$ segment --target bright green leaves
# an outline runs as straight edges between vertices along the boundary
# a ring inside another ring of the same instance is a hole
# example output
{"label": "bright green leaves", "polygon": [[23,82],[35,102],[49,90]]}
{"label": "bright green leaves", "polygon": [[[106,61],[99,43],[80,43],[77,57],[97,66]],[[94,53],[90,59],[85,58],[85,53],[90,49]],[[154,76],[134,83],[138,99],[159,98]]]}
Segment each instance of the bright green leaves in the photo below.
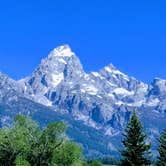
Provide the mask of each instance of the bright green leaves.
{"label": "bright green leaves", "polygon": [[67,141],[54,151],[54,153],[53,162],[58,164],[58,166],[72,166],[80,164],[82,151],[81,150],[75,143]]}
{"label": "bright green leaves", "polygon": [[65,164],[67,166],[76,164],[77,166],[81,165],[82,161],[82,152],[80,148],[73,143],[66,140],[64,133],[66,129],[65,125],[61,123],[54,123],[50,124],[43,130],[40,129],[35,122],[34,122],[28,117],[23,116],[19,115],[15,117],[14,124],[13,128],[6,128],[0,129],[0,165],[3,166],[14,166],[14,165],[18,166],[22,165],[27,166],[56,166],[56,165],[60,166]]}

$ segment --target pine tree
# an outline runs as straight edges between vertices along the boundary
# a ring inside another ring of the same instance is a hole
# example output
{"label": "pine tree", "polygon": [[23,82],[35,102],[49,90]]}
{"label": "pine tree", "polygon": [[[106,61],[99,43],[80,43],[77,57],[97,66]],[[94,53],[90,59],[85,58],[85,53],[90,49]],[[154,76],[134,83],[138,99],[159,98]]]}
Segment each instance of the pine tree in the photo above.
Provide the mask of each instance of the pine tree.
{"label": "pine tree", "polygon": [[166,128],[161,134],[159,141],[159,150],[158,148],[159,154],[158,161],[157,165],[160,166],[166,166]]}
{"label": "pine tree", "polygon": [[143,128],[141,123],[138,117],[137,116],[135,110],[128,124],[124,134],[123,133],[124,139],[122,140],[124,147],[125,145],[125,149],[121,151],[121,154],[123,157],[121,161],[121,165],[124,166],[141,166],[150,165],[151,163],[150,159],[149,158],[149,153],[150,145],[148,144],[146,144],[146,134],[143,133]]}

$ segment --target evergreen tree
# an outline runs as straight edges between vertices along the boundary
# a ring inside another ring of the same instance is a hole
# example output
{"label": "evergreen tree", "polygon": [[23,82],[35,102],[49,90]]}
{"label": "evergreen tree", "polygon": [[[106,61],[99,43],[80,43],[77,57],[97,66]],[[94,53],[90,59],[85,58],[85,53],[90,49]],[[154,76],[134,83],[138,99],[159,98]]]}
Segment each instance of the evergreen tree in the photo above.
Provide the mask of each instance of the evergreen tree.
{"label": "evergreen tree", "polygon": [[143,128],[141,123],[138,117],[137,116],[135,110],[125,130],[124,137],[123,141],[122,141],[125,148],[121,153],[123,157],[121,161],[121,165],[124,166],[141,166],[150,165],[151,163],[150,159],[149,158],[149,153],[150,145],[146,144],[146,136],[143,132]]}
{"label": "evergreen tree", "polygon": [[157,165],[160,166],[166,166],[166,128],[161,134],[159,141],[159,150],[158,148],[159,154],[158,161]]}

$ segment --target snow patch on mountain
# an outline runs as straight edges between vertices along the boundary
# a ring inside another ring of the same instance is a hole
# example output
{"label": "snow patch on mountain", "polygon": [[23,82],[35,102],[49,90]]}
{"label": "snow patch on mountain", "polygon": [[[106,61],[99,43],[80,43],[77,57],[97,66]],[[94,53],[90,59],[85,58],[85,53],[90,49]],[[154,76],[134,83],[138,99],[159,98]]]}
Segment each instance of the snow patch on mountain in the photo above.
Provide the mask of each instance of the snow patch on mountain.
{"label": "snow patch on mountain", "polygon": [[64,79],[64,74],[63,73],[60,73],[56,74],[52,74],[52,83],[53,87],[57,87],[57,85],[59,85]]}
{"label": "snow patch on mountain", "polygon": [[134,95],[134,91],[129,91],[123,88],[116,88],[116,90],[115,88],[113,92],[116,94],[126,96]]}
{"label": "snow patch on mountain", "polygon": [[96,77],[100,77],[100,74],[96,72],[92,72],[92,74]]}
{"label": "snow patch on mountain", "polygon": [[96,95],[98,91],[98,89],[93,85],[86,84],[82,84],[82,91],[86,92],[87,93],[92,95]]}
{"label": "snow patch on mountain", "polygon": [[57,60],[62,63],[67,64],[67,62],[63,59],[62,60],[61,58]]}

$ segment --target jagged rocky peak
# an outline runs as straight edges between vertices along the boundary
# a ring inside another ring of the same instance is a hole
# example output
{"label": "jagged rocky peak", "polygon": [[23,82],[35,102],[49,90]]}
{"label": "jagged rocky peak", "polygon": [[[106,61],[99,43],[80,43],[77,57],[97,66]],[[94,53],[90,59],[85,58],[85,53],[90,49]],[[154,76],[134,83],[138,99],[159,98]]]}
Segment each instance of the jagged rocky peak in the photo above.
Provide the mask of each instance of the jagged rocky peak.
{"label": "jagged rocky peak", "polygon": [[130,81],[130,77],[129,77],[125,74],[123,73],[114,66],[114,65],[111,64],[105,67],[99,72],[101,76],[105,78],[110,82],[113,84],[117,85],[118,87],[122,87],[126,89],[128,89],[128,82]]}
{"label": "jagged rocky peak", "polygon": [[163,80],[157,77],[153,80],[152,85],[155,86],[166,86],[166,80]]}
{"label": "jagged rocky peak", "polygon": [[[62,73],[64,74],[64,77],[66,77],[70,74],[76,74],[81,75],[83,72],[83,68],[81,64],[79,59],[78,58],[68,45],[64,45],[56,48],[51,51],[47,58],[43,59],[41,62],[41,63],[37,69],[37,71],[40,70],[46,74],[55,73],[53,74]],[[76,69],[78,70],[75,70]]]}
{"label": "jagged rocky peak", "polygon": [[17,85],[16,81],[12,79],[6,75],[1,72],[0,73],[0,88],[4,88],[6,87],[10,88],[8,87],[12,88],[16,88],[17,86]]}
{"label": "jagged rocky peak", "polygon": [[112,64],[108,64],[110,65],[104,67],[100,72],[101,74],[108,77],[108,76],[116,78],[114,77],[119,77],[117,78],[122,77],[128,81],[129,81],[129,77],[125,74],[123,73],[119,70],[111,63]]}
{"label": "jagged rocky peak", "polygon": [[42,60],[40,64],[30,76],[20,81],[22,85],[23,83],[24,85],[24,92],[30,94],[33,98],[36,97],[35,101],[38,101],[39,103],[43,103],[47,105],[51,105],[48,99],[48,95],[51,93],[56,91],[61,85],[71,81],[73,82],[84,76],[84,71],[79,59],[78,58],[68,45],[63,45],[65,46],[60,46],[54,49],[50,53],[46,58]]}
{"label": "jagged rocky peak", "polygon": [[[34,79],[38,78],[37,81],[40,81],[45,85],[48,84],[48,86],[53,86],[55,87],[62,81],[67,77],[71,77],[78,76],[82,75],[84,73],[83,68],[79,60],[75,54],[75,53],[71,51],[71,48],[67,45],[63,45],[65,46],[60,46],[54,49],[51,52],[48,56],[48,57],[42,60],[40,64],[28,79],[33,79],[28,83],[33,84]],[[39,80],[39,76],[42,79],[40,80]]]}
{"label": "jagged rocky peak", "polygon": [[154,95],[152,96],[160,95],[161,96],[165,95],[166,97],[165,93],[166,95],[166,80],[163,80],[159,78],[155,78],[149,87],[149,95]]}
{"label": "jagged rocky peak", "polygon": [[105,67],[105,70],[109,69],[108,68],[112,71],[113,70],[117,70],[117,69],[111,62],[109,65]]}
{"label": "jagged rocky peak", "polygon": [[7,96],[8,100],[11,96],[14,96],[19,93],[20,93],[20,87],[15,80],[14,80],[10,78],[6,75],[0,72],[0,101],[1,103],[3,99],[4,100]]}
{"label": "jagged rocky peak", "polygon": [[1,72],[0,73],[0,79],[10,79],[7,75]]}
{"label": "jagged rocky peak", "polygon": [[96,77],[100,77],[98,78],[103,79],[105,78],[101,76],[107,76],[113,74],[113,72],[117,71],[116,67],[111,63],[112,64],[110,64],[107,66],[106,66],[98,72],[91,72],[90,74]]}

